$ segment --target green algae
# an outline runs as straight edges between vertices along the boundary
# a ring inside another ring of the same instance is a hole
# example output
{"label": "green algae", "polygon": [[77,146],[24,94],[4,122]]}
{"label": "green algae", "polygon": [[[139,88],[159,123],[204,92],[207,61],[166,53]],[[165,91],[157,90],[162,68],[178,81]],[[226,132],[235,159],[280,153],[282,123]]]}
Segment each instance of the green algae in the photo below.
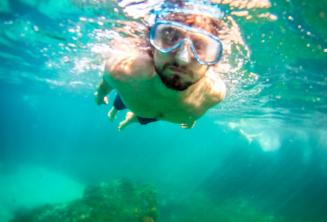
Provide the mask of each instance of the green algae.
{"label": "green algae", "polygon": [[11,222],[135,222],[155,222],[158,216],[156,196],[154,191],[150,187],[138,185],[126,180],[120,180],[109,183],[103,183],[96,185],[88,186],[85,190],[82,198],[68,203],[53,205],[46,205],[26,211],[15,214],[17,215]]}

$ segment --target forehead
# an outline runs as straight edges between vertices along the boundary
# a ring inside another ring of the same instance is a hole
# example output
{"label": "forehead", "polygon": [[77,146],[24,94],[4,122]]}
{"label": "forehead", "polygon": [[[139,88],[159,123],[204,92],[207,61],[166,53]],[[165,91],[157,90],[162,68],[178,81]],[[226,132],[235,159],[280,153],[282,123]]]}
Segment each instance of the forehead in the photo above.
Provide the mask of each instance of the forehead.
{"label": "forehead", "polygon": [[199,28],[204,30],[208,32],[215,34],[216,33],[213,33],[214,25],[213,27],[214,21],[214,19],[208,16],[202,15],[192,14],[174,13],[170,13],[161,18],[169,21],[173,21],[181,23],[187,25],[191,27]]}

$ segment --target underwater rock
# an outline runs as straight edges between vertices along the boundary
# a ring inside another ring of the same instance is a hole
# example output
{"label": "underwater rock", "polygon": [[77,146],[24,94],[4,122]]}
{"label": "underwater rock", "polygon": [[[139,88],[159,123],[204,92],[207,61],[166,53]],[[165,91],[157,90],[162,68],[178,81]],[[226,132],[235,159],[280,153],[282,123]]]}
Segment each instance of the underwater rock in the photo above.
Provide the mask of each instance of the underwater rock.
{"label": "underwater rock", "polygon": [[21,210],[16,212],[16,217],[10,222],[155,222],[158,216],[156,196],[154,191],[150,187],[138,185],[127,180],[119,180],[111,183],[105,183],[89,186],[85,189],[83,197],[77,200],[63,204],[50,205],[46,205],[30,210]]}

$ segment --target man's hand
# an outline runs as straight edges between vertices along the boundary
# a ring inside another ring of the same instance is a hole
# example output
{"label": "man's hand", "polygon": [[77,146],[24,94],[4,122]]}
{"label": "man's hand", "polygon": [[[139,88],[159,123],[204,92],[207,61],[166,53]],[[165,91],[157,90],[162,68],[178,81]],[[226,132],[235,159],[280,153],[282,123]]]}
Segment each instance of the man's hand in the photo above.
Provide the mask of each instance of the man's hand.
{"label": "man's hand", "polygon": [[95,96],[95,100],[98,105],[107,104],[109,103],[109,100],[107,96],[110,92],[113,89],[103,80],[102,80],[98,87],[96,92],[94,94]]}
{"label": "man's hand", "polygon": [[109,100],[107,96],[99,96],[101,95],[97,92],[94,93],[95,97],[95,102],[96,100],[97,105],[108,104],[109,104]]}

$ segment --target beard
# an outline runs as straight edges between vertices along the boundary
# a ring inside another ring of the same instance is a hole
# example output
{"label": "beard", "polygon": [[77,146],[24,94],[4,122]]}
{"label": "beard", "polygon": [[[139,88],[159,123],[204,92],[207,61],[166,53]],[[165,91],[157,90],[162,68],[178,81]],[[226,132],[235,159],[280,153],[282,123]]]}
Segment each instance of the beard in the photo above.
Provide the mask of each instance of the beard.
{"label": "beard", "polygon": [[194,73],[190,70],[185,67],[180,66],[177,64],[166,64],[160,69],[156,69],[156,71],[160,77],[163,83],[169,88],[180,91],[187,89],[190,85],[194,84],[197,80],[194,79]]}

